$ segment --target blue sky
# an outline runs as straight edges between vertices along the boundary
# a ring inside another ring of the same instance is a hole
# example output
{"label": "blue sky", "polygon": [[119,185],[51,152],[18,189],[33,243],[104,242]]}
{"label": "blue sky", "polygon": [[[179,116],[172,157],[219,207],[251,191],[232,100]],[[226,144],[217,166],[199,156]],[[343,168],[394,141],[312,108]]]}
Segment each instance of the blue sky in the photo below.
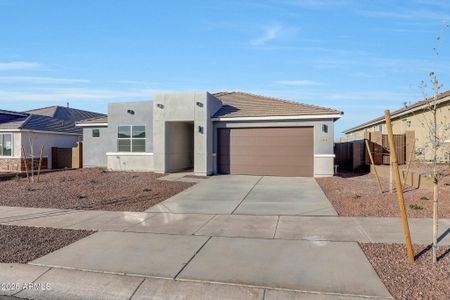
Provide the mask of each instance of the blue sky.
{"label": "blue sky", "polygon": [[[414,102],[423,98],[418,86],[421,80],[427,80],[428,72],[436,70],[446,90],[450,77],[450,32],[442,33],[443,21],[450,19],[450,2],[443,0],[414,0],[406,1],[384,0],[281,0],[173,1],[103,0],[88,1],[0,0],[0,109],[22,110],[51,105],[64,105],[68,101],[72,107],[105,112],[109,101],[150,100],[155,93],[185,91],[244,91],[340,109],[346,113],[336,124],[337,133],[381,114],[385,108],[393,109],[401,107],[404,102]],[[438,45],[441,57],[436,60],[432,49]],[[438,35],[444,36],[440,43],[435,42]]]}

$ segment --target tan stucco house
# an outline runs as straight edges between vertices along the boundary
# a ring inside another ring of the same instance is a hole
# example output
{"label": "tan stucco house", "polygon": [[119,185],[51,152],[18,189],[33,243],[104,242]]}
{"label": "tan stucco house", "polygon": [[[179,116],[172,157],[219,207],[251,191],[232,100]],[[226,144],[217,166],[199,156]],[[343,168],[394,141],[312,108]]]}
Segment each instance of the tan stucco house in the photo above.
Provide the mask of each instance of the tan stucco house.
{"label": "tan stucco house", "polygon": [[[406,134],[407,131],[413,131],[415,136],[415,149],[424,149],[424,158],[429,159],[431,154],[425,145],[429,144],[428,135],[427,122],[431,122],[432,114],[429,110],[432,99],[426,99],[403,107],[391,113],[393,130],[394,134]],[[386,134],[386,128],[384,115],[344,131],[347,140],[359,140],[364,139],[365,132],[373,132],[377,131]],[[440,94],[438,97],[438,107],[437,118],[440,128],[447,127],[450,122],[450,90]],[[449,153],[444,152],[440,154],[447,157],[440,158],[447,161]],[[450,143],[450,136],[444,141]]]}

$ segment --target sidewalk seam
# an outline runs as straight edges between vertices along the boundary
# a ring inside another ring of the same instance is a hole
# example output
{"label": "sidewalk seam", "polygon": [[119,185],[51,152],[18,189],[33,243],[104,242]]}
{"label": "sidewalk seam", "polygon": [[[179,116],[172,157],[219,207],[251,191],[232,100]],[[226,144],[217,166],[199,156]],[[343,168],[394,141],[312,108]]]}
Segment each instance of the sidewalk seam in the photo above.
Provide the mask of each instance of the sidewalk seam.
{"label": "sidewalk seam", "polygon": [[[41,274],[30,283],[34,283],[47,273],[51,270],[53,269],[53,267],[49,267],[48,269]],[[21,290],[11,295],[14,296],[15,296],[24,291],[24,289]]]}
{"label": "sidewalk seam", "polygon": [[203,244],[194,254],[184,265],[176,275],[175,275],[173,279],[176,280],[178,277],[190,263],[197,255],[203,248],[212,238],[212,236],[210,236]]}
{"label": "sidewalk seam", "polygon": [[194,236],[196,236],[197,233],[206,226],[214,219],[218,216],[217,215],[213,215],[211,218],[202,225],[195,231],[191,234]]}
{"label": "sidewalk seam", "polygon": [[278,227],[280,220],[280,216],[278,216],[276,225],[275,230],[273,235],[273,239],[275,239],[278,228]]}
{"label": "sidewalk seam", "polygon": [[138,290],[144,282],[146,279],[147,278],[143,278],[142,280],[138,285],[131,295],[129,299],[130,300],[132,299]]}

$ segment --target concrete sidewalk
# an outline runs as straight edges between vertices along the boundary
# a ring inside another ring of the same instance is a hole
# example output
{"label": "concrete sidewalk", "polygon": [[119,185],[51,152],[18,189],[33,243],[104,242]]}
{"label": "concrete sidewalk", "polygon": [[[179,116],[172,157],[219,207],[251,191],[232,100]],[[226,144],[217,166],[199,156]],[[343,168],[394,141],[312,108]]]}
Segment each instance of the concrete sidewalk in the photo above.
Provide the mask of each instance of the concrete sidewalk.
{"label": "concrete sidewalk", "polygon": [[[99,232],[31,262],[28,266],[13,266],[12,272],[0,270],[0,282],[6,282],[16,275],[18,282],[31,282],[37,278],[40,283],[52,283],[56,288],[49,293],[32,290],[21,291],[16,296],[46,299],[63,299],[73,295],[82,295],[86,298],[102,293],[113,299],[146,299],[196,295],[203,293],[217,299],[229,298],[234,299],[349,299],[363,297],[390,298],[389,294],[359,246],[357,242],[377,242],[404,243],[400,218],[352,218],[332,216],[300,216],[228,215],[85,211],[0,207],[0,223],[4,224],[75,229],[95,229]],[[412,238],[417,243],[428,243],[430,238],[431,219],[410,219]],[[441,219],[441,245],[450,245],[450,219]]]}
{"label": "concrete sidewalk", "polygon": [[[299,299],[324,300],[367,299],[359,296],[294,291],[279,289],[262,288],[240,285],[217,284],[204,282],[181,280],[172,280],[131,276],[45,267],[29,265],[11,264],[0,264],[0,281],[11,288],[0,290],[0,295],[14,295],[19,298],[38,299],[126,299],[138,300],[151,299],[246,299],[258,300]],[[23,285],[27,285],[29,289],[23,289]],[[375,297],[373,299],[387,299]],[[30,283],[35,284],[30,287]]]}
{"label": "concrete sidewalk", "polygon": [[[293,240],[369,242],[404,243],[404,238],[400,218],[349,217],[327,216],[275,216],[229,215],[191,214],[124,212],[63,210],[13,207],[0,207],[0,224],[57,228],[68,229],[86,229],[102,231],[117,231],[204,236],[223,237],[261,238]],[[409,218],[412,239],[414,243],[423,244],[430,244],[431,232],[431,220],[424,218]],[[440,245],[450,245],[450,219],[441,219],[439,225]]]}

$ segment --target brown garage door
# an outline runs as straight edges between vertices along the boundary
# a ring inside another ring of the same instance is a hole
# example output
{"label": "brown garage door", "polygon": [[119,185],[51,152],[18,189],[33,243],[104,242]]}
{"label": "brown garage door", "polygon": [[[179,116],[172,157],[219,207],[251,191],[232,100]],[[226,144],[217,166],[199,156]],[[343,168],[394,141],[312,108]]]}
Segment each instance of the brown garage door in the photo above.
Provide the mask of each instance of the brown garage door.
{"label": "brown garage door", "polygon": [[291,127],[287,128],[244,128],[222,129],[218,129],[218,156],[217,160],[219,173],[224,174],[270,175],[275,176],[300,176],[309,177],[313,176],[313,148],[314,144],[312,127]]}

